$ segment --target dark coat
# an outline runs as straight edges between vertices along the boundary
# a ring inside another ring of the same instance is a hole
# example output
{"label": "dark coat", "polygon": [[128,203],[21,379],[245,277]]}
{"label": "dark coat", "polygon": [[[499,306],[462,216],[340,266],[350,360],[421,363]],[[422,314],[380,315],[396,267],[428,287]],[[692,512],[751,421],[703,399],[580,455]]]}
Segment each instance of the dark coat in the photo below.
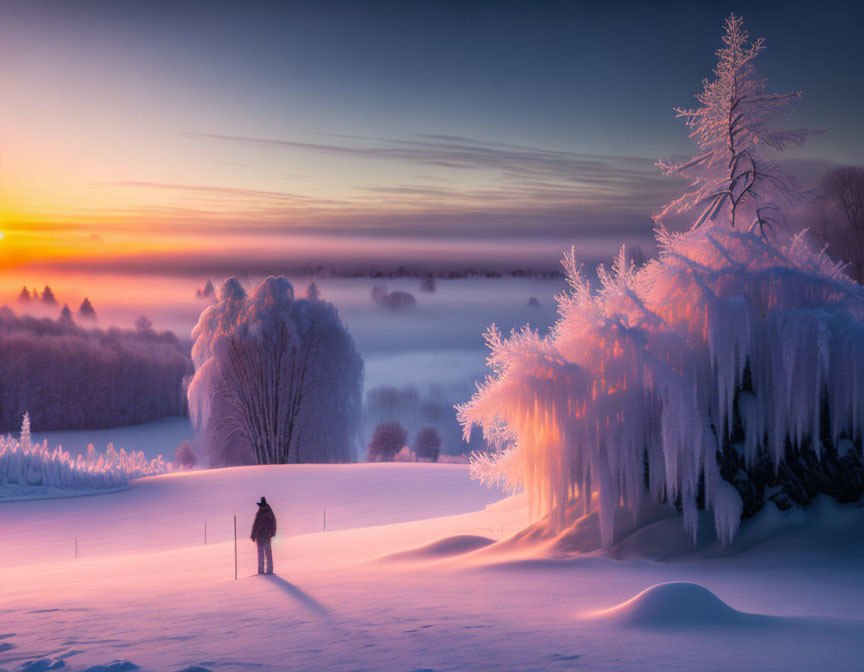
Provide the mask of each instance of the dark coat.
{"label": "dark coat", "polygon": [[268,504],[260,505],[252,526],[251,537],[252,541],[264,541],[276,535],[277,526],[275,514]]}

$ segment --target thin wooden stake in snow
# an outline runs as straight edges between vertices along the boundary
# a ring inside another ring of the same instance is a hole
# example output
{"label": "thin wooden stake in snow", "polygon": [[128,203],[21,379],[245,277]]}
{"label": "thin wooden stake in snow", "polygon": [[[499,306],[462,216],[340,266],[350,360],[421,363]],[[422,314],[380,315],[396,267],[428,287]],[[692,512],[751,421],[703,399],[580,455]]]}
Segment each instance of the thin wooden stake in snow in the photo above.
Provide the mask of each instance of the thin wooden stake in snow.
{"label": "thin wooden stake in snow", "polygon": [[235,576],[236,581],[238,577],[238,569],[237,538],[237,525],[236,514],[234,514],[234,542]]}

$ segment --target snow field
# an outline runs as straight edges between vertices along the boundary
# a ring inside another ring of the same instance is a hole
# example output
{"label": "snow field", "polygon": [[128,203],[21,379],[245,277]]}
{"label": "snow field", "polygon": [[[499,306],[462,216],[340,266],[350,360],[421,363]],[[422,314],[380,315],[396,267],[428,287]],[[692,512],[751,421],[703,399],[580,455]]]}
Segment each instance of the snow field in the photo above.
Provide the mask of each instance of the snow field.
{"label": "snow field", "polygon": [[[721,550],[714,544],[667,562],[648,561],[631,548],[631,560],[617,561],[598,553],[600,534],[596,516],[568,533],[583,540],[593,536],[595,551],[577,553],[540,521],[524,535],[513,534],[528,525],[525,497],[508,498],[469,479],[466,466],[418,464],[254,466],[171,475],[136,480],[128,490],[96,497],[0,503],[4,532],[0,557],[0,634],[11,647],[0,652],[0,669],[16,672],[31,661],[63,659],[66,670],[79,672],[120,659],[147,671],[176,672],[194,666],[216,670],[591,670],[810,669],[852,669],[864,651],[860,573],[862,509],[823,503],[816,510],[789,515],[770,511],[745,526],[732,548]],[[764,616],[752,624],[707,622],[695,629],[662,620],[701,606],[662,590],[653,605],[637,599],[643,617],[666,624],[659,628],[591,614],[620,605],[654,585],[670,582],[694,582],[737,610]],[[255,577],[255,546],[247,539],[257,499],[263,494],[271,501],[280,523],[274,551],[277,575]],[[676,518],[659,514],[654,521],[621,534],[620,544],[638,545],[640,533],[684,532]],[[238,514],[240,580],[233,581],[233,513]],[[202,517],[212,522],[212,536],[204,547]],[[72,559],[71,536],[79,533],[79,560]],[[328,532],[321,531],[326,503]]]}

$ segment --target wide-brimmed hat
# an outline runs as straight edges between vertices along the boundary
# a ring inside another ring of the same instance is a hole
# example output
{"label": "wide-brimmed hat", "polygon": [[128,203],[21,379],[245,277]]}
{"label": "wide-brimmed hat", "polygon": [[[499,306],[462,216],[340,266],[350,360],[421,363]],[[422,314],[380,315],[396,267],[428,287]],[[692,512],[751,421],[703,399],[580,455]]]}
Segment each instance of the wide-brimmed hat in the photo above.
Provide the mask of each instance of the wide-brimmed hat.
{"label": "wide-brimmed hat", "polygon": [[262,496],[259,502],[257,502],[258,507],[267,505],[266,497]]}

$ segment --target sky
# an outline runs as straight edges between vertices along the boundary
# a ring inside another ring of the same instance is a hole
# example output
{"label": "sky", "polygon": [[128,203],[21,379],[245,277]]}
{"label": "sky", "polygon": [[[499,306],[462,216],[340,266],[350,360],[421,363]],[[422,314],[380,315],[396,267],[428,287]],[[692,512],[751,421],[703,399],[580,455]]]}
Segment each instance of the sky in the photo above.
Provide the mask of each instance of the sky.
{"label": "sky", "polygon": [[692,148],[673,106],[688,106],[713,65],[723,20],[732,10],[742,15],[752,36],[765,36],[768,47],[757,63],[773,90],[803,89],[804,96],[790,125],[828,129],[788,156],[788,165],[808,183],[832,165],[864,163],[864,42],[859,38],[864,12],[861,3],[737,2],[597,3],[515,2],[198,2],[150,0],[0,0],[0,271],[26,267],[192,275],[250,270],[271,273],[290,260],[337,265],[364,259],[384,264],[432,258],[481,265],[495,261],[544,264],[573,243],[586,258],[604,258],[623,242],[651,245],[651,213],[682,191],[682,182],[661,176],[653,164],[659,157],[689,154]]}

